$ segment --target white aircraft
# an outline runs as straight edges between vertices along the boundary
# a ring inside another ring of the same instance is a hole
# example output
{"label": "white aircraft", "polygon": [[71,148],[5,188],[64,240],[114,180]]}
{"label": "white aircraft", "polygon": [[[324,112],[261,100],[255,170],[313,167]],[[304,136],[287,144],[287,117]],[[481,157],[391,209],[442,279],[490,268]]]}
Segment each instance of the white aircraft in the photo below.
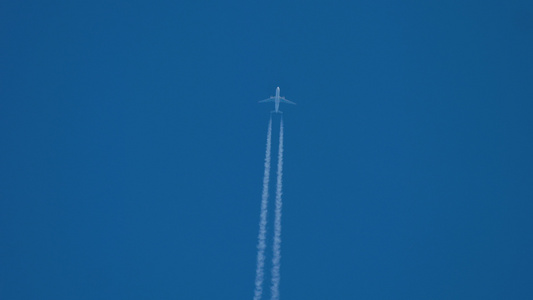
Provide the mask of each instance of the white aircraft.
{"label": "white aircraft", "polygon": [[283,97],[280,97],[280,89],[278,86],[276,89],[276,95],[264,100],[259,101],[259,103],[266,102],[274,102],[275,104],[275,110],[272,112],[281,113],[283,112],[279,111],[279,106],[280,102],[288,103],[291,104],[295,105],[296,103],[293,102],[288,100]]}

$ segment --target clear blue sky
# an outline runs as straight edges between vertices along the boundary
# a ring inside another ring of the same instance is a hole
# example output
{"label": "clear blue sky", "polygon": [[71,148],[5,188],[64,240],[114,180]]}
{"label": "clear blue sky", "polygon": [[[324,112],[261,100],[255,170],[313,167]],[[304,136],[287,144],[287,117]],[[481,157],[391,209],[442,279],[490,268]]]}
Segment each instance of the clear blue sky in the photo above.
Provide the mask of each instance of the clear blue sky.
{"label": "clear blue sky", "polygon": [[271,107],[256,102],[273,94],[276,86],[298,106],[285,107],[285,153],[281,299],[533,299],[533,1],[460,1],[2,1],[0,13],[0,299],[252,299],[266,128]]}

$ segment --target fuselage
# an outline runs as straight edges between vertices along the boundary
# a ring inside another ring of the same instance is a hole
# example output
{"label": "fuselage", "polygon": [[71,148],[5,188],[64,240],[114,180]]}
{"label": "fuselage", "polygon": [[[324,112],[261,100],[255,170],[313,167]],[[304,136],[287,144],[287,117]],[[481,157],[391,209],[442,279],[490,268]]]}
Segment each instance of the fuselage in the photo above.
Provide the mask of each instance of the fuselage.
{"label": "fuselage", "polygon": [[276,88],[275,103],[275,112],[277,113],[279,112],[280,96],[280,88],[278,87]]}

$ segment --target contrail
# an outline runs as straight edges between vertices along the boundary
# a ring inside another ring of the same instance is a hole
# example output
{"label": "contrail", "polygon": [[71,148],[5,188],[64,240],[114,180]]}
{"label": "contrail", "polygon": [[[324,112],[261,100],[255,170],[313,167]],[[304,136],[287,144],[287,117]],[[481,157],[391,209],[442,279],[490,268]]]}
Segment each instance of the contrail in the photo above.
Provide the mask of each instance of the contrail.
{"label": "contrail", "polygon": [[264,254],[266,246],[265,239],[266,241],[266,231],[268,208],[269,186],[271,151],[271,141],[272,121],[272,117],[270,117],[268,128],[267,137],[265,159],[264,168],[263,187],[261,205],[258,240],[257,249],[258,247],[256,275],[255,283],[254,300],[260,300],[262,296],[263,288],[264,274],[265,254]]}
{"label": "contrail", "polygon": [[280,125],[278,157],[277,174],[276,199],[275,202],[275,210],[274,233],[272,266],[271,291],[271,300],[279,300],[280,267],[280,263],[281,255],[280,251],[281,243],[281,226],[282,204],[282,186],[283,164],[283,119],[281,119]]}

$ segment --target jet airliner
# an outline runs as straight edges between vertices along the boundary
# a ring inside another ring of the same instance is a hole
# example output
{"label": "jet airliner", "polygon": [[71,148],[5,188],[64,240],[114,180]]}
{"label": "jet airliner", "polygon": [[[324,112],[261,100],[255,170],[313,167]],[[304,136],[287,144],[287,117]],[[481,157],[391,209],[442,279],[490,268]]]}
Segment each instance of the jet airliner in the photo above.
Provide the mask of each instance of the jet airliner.
{"label": "jet airliner", "polygon": [[276,89],[276,95],[271,97],[264,100],[259,101],[259,103],[268,102],[274,102],[275,106],[275,110],[272,112],[281,113],[283,112],[279,111],[279,106],[280,102],[291,104],[295,105],[296,103],[293,102],[286,99],[284,98],[286,97],[280,97],[280,89],[278,86]]}

